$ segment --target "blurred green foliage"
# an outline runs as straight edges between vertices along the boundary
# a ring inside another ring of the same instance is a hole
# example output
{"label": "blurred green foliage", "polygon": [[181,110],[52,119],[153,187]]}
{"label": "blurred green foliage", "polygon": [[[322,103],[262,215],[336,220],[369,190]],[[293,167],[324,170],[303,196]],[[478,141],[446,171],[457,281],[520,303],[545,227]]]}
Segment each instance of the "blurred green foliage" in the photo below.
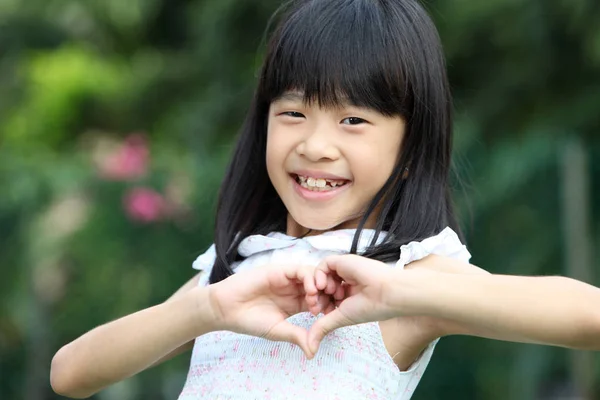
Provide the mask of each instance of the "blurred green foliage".
{"label": "blurred green foliage", "polygon": [[[54,399],[47,379],[52,354],[62,345],[99,324],[159,302],[192,276],[191,260],[211,243],[214,205],[225,163],[252,93],[268,19],[279,1],[187,0],[88,0],[0,0],[0,297],[0,399]],[[600,243],[600,2],[594,0],[430,0],[425,3],[437,22],[448,58],[448,66],[456,103],[456,166],[466,185],[456,195],[473,262],[495,273],[526,274],[567,274],[565,240],[570,233],[565,227],[563,152],[573,142],[581,144],[588,161],[584,173],[591,190],[568,194],[581,197],[590,210],[583,231],[592,248]],[[414,399],[552,399],[575,384],[569,351],[555,348],[503,343],[473,338],[444,338]],[[175,399],[185,377],[188,357],[183,356],[98,394],[99,399]],[[589,261],[587,279],[598,285],[592,266],[600,265],[596,254]],[[596,382],[600,382],[596,362],[591,363]],[[132,153],[138,164],[127,164]]]}

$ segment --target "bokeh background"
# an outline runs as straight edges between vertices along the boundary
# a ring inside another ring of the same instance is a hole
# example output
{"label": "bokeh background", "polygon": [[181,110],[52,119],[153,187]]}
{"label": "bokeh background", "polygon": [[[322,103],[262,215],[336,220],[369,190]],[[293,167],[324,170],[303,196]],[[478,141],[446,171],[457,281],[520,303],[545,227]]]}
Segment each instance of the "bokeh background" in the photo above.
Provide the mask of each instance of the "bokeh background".
{"label": "bokeh background", "polygon": [[[279,0],[0,0],[0,399],[50,400],[60,398],[48,387],[51,356],[64,344],[97,325],[159,302],[192,276],[191,261],[211,243],[215,199],[227,158],[250,99],[261,58],[266,24]],[[427,0],[427,5],[438,25],[444,43],[456,105],[455,165],[464,183],[455,194],[473,262],[494,273],[538,275],[566,274],[598,285],[600,221],[600,2],[595,0]],[[497,342],[478,338],[453,337],[442,340],[414,399],[600,399],[598,355],[540,346]],[[95,395],[102,400],[144,399],[149,400],[175,399],[185,379],[189,353]]]}

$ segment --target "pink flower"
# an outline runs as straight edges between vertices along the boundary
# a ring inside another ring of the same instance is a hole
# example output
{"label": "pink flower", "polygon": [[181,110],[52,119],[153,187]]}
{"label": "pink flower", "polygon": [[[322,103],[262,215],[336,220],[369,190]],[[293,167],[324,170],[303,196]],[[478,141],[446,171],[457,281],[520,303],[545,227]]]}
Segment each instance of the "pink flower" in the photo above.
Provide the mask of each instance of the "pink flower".
{"label": "pink flower", "polygon": [[124,143],[121,144],[117,150],[103,158],[99,163],[99,173],[104,179],[121,181],[126,180],[133,180],[145,176],[147,172],[150,156],[146,138],[141,134],[132,134],[125,139]]}
{"label": "pink flower", "polygon": [[125,195],[123,199],[123,206],[128,216],[133,220],[146,223],[155,222],[163,219],[166,215],[166,201],[160,193],[148,188],[139,187],[130,190]]}

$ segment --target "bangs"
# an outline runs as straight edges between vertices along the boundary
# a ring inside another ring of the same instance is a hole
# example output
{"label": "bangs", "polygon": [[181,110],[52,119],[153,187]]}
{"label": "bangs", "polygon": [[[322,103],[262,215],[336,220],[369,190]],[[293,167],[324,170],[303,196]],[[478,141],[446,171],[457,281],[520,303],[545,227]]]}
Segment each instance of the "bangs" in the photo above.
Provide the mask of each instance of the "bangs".
{"label": "bangs", "polygon": [[385,3],[371,0],[303,0],[295,1],[271,39],[259,86],[260,98],[269,104],[288,91],[302,92],[306,103],[317,103],[323,107],[339,107],[347,104],[372,109],[384,115],[409,118],[412,103],[406,83],[406,67],[401,35],[394,35],[400,30],[389,25],[389,18],[385,18]]}

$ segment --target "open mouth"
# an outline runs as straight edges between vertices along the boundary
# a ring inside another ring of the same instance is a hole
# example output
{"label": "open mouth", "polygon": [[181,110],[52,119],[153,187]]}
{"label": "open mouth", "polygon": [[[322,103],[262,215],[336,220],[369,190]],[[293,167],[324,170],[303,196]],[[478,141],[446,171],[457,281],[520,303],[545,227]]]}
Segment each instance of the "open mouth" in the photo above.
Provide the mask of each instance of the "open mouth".
{"label": "open mouth", "polygon": [[312,191],[321,192],[334,190],[344,186],[351,182],[348,180],[337,180],[321,178],[316,178],[299,175],[295,174],[291,174],[291,177],[295,180],[297,184],[306,189]]}

